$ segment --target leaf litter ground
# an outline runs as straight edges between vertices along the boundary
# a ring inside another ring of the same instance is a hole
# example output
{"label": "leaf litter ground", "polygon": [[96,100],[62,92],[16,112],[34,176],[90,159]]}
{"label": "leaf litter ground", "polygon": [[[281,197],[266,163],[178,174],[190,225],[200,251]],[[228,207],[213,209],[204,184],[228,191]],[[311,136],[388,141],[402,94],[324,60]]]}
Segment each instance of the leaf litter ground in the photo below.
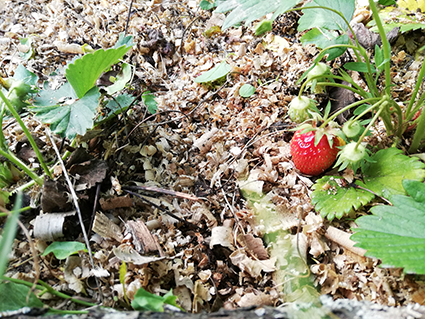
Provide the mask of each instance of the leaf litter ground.
{"label": "leaf litter ground", "polygon": [[[92,227],[91,240],[96,269],[91,269],[87,253],[83,251],[64,260],[50,254],[41,257],[40,278],[59,291],[95,300],[100,296],[94,277],[99,280],[104,305],[122,308],[127,307],[125,295],[131,301],[139,288],[162,295],[172,288],[179,304],[188,311],[228,309],[253,305],[279,305],[285,302],[282,285],[273,275],[274,265],[262,240],[262,221],[255,221],[253,212],[240,192],[238,181],[248,179],[251,189],[269,194],[280,224],[295,234],[299,229],[304,235],[308,259],[318,290],[335,298],[351,298],[389,305],[402,305],[414,302],[423,302],[424,288],[420,278],[402,274],[401,269],[381,269],[378,261],[360,256],[348,246],[340,243],[339,235],[347,235],[353,225],[352,219],[333,220],[331,227],[315,211],[309,200],[314,179],[298,174],[291,161],[289,146],[293,124],[286,118],[287,105],[298,92],[297,81],[319,52],[313,47],[301,47],[296,30],[298,16],[294,13],[279,17],[271,33],[262,38],[253,36],[251,28],[239,27],[205,36],[207,30],[223,23],[223,16],[200,10],[197,1],[164,2],[134,2],[128,31],[138,45],[127,55],[126,62],[135,66],[135,75],[129,93],[136,97],[146,90],[153,92],[158,104],[158,115],[150,116],[139,100],[126,115],[117,117],[78,138],[80,148],[65,144],[63,151],[73,152],[66,165],[74,181],[87,227]],[[2,1],[1,38],[2,76],[12,76],[18,65],[23,64],[43,80],[61,81],[48,76],[83,51],[82,44],[89,44],[93,49],[113,47],[125,27],[129,2],[120,1],[40,1],[33,2]],[[52,240],[81,240],[79,227],[60,167],[54,170],[55,181],[46,181],[42,190],[35,186],[28,192],[28,200],[35,209],[21,216],[28,228],[32,229],[48,220],[63,229],[64,236],[42,228],[35,245],[41,254]],[[7,276],[31,281],[36,275],[28,244],[22,235],[18,234]],[[17,124],[9,120],[2,125],[11,147],[36,169],[37,164]],[[54,159],[54,154],[42,124],[28,113],[25,117],[26,124],[37,139],[46,159]],[[231,74],[220,82],[207,86],[194,82],[195,78],[225,61],[231,66]],[[406,82],[406,89],[398,95],[408,94],[414,80],[415,63],[406,71],[396,73],[395,81]],[[255,94],[248,98],[241,97],[237,92],[245,83],[256,87]],[[46,304],[72,310],[77,305],[46,298]],[[121,262],[126,261],[125,290],[119,279]],[[401,69],[407,61],[402,51],[393,60]],[[370,142],[384,144],[377,129]],[[31,38],[31,47],[21,44],[19,38]],[[29,49],[34,50],[34,59],[23,60]],[[93,212],[93,203],[99,201],[99,207]],[[353,216],[365,214],[360,208]]]}

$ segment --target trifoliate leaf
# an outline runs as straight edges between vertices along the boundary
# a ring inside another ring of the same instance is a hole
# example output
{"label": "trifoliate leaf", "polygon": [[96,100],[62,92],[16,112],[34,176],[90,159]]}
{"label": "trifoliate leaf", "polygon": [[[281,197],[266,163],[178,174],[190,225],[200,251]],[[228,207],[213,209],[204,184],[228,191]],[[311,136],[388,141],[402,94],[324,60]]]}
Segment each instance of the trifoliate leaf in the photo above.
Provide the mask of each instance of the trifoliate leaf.
{"label": "trifoliate leaf", "polygon": [[0,304],[0,312],[6,312],[5,317],[7,316],[7,311],[11,311],[20,309],[26,307],[43,308],[44,304],[40,301],[32,291],[30,287],[20,284],[9,282],[0,282],[0,300],[3,300]]}
{"label": "trifoliate leaf", "polygon": [[351,239],[357,242],[356,247],[360,247],[367,250],[366,256],[378,258],[382,260],[382,267],[403,267],[406,273],[425,274],[425,228],[425,184],[417,181],[403,180],[403,186],[407,193],[412,196],[396,195],[389,197],[394,206],[376,206],[371,209],[372,215],[362,216],[355,221],[359,227],[352,230],[356,233],[351,236]]}
{"label": "trifoliate leaf", "polygon": [[73,99],[77,99],[77,97],[69,82],[65,82],[59,89],[55,90],[48,88],[42,90],[38,93],[37,97],[34,98],[33,105],[42,107],[51,106],[56,106],[63,103],[68,100]]}
{"label": "trifoliate leaf", "polygon": [[51,253],[52,251],[56,258],[61,260],[66,258],[71,255],[76,253],[81,250],[82,250],[86,251],[86,247],[83,243],[77,242],[54,242],[48,246],[45,250],[42,256],[45,256],[50,253]]}
{"label": "trifoliate leaf", "polygon": [[[93,120],[98,104],[98,100],[100,96],[99,89],[95,86],[80,99],[70,99],[65,103],[60,105],[42,106],[31,107],[32,111],[37,112],[36,116],[44,123],[50,124],[50,129],[55,133],[63,137],[74,138],[77,134],[84,135],[87,129],[93,128]],[[48,102],[51,103],[58,102],[55,100],[59,97],[57,96],[49,98]],[[48,96],[43,96],[43,100],[44,102]]]}
{"label": "trifoliate leaf", "polygon": [[251,96],[255,93],[255,87],[249,84],[245,84],[241,86],[239,90],[239,95],[243,97],[247,98]]}
{"label": "trifoliate leaf", "polygon": [[419,181],[423,180],[425,176],[424,163],[420,162],[417,158],[409,157],[403,154],[401,150],[394,148],[389,148],[378,151],[377,153],[370,157],[370,161],[363,163],[362,166],[363,180],[366,188],[374,192],[380,196],[387,198],[391,195],[401,194],[405,194],[402,184],[403,179],[407,179]]}
{"label": "trifoliate leaf", "polygon": [[[366,204],[374,198],[373,194],[367,191],[349,186],[342,186],[343,178],[336,176],[325,176],[320,178],[312,188],[314,189],[311,195],[311,202],[315,205],[315,209],[320,212],[321,216],[330,220],[336,217],[339,218],[347,214],[353,209],[357,209],[361,206]],[[356,181],[357,185],[364,187],[363,183]]]}
{"label": "trifoliate leaf", "polygon": [[230,72],[231,68],[231,66],[224,61],[210,70],[202,74],[194,79],[195,82],[200,83],[212,82],[225,76]]}
{"label": "trifoliate leaf", "polygon": [[275,19],[278,14],[281,14],[293,7],[298,3],[302,1],[298,0],[275,0],[271,1],[257,0],[252,0],[248,1],[244,0],[234,0],[230,1],[226,0],[216,0],[217,7],[216,12],[222,13],[232,11],[227,16],[222,27],[222,31],[245,20],[247,24],[268,14],[269,13],[275,12],[276,16],[273,15],[272,19]]}
{"label": "trifoliate leaf", "polygon": [[[301,38],[302,45],[313,44],[319,48],[324,49],[328,47],[333,45],[344,44],[349,44],[349,37],[345,34],[339,35],[339,33],[335,31],[331,31],[324,29],[319,30],[317,27],[305,33]],[[333,60],[337,57],[341,56],[346,50],[346,48],[333,48],[326,51],[330,56],[328,56],[327,61]]]}
{"label": "trifoliate leaf", "polygon": [[[302,31],[313,28],[323,28],[329,30],[338,30],[345,33],[348,27],[347,23],[345,22],[343,18],[334,12],[326,9],[318,8],[310,9],[302,9],[303,14],[299,20],[299,25],[298,30]],[[314,0],[303,7],[320,6],[333,9],[341,13],[348,22],[352,20],[355,8],[355,0],[341,0],[337,1],[333,0]]]}
{"label": "trifoliate leaf", "polygon": [[119,60],[131,47],[124,45],[118,48],[112,48],[105,50],[101,49],[85,55],[71,63],[66,70],[66,77],[73,88],[78,98],[82,98],[90,89],[92,89],[100,75],[114,64],[116,64]]}

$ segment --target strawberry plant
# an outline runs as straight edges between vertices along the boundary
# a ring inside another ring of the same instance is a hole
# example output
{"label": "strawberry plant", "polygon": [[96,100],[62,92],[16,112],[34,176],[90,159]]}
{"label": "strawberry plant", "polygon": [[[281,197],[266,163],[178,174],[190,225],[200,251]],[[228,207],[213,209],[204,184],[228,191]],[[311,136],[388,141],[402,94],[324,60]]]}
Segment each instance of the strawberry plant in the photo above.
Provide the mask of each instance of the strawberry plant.
{"label": "strawberry plant", "polygon": [[[375,34],[363,26],[360,30],[350,23],[354,15],[355,0],[314,0],[299,8],[293,8],[297,2],[276,3],[260,10],[262,15],[273,12],[272,21],[279,13],[301,10],[303,14],[298,22],[298,31],[306,31],[301,40],[303,44],[313,44],[321,50],[313,64],[298,81],[301,85],[299,94],[289,105],[288,116],[296,123],[306,122],[298,127],[291,143],[293,162],[300,172],[309,175],[320,175],[336,161],[335,166],[344,171],[349,181],[340,176],[324,176],[313,185],[312,202],[321,215],[331,220],[351,213],[370,202],[379,196],[386,201],[390,200],[395,206],[378,206],[371,210],[374,215],[361,217],[357,221],[360,227],[356,229],[353,239],[358,241],[358,246],[369,250],[368,255],[383,259],[385,266],[405,267],[405,272],[425,273],[422,260],[414,252],[423,253],[421,237],[414,232],[422,222],[423,211],[419,207],[423,202],[425,166],[418,158],[406,156],[398,147],[406,149],[412,155],[425,147],[425,116],[423,110],[425,99],[425,92],[420,90],[425,73],[425,63],[421,67],[409,101],[395,101],[392,94],[397,88],[392,84],[391,64],[390,28],[382,23],[378,6],[395,5],[395,1],[368,1],[373,18],[369,25],[374,25]],[[331,114],[327,107],[323,120],[313,107],[315,102],[303,95],[309,88],[313,94],[332,88],[349,91],[358,97],[357,101],[340,106]],[[217,10],[221,12],[231,11],[223,25],[227,27],[246,19],[248,23],[261,16],[245,14],[258,7],[261,1],[224,1],[217,1]],[[390,148],[386,145],[371,145],[368,139],[375,127],[381,124],[392,143]],[[332,61],[347,52],[351,60],[331,72],[323,60]],[[334,122],[337,117],[348,112],[352,115],[340,129]],[[423,24],[411,23],[403,27],[403,32],[417,28],[423,28]],[[361,74],[361,81],[354,81],[351,75],[352,71]],[[376,41],[366,44],[362,38],[365,34]],[[346,143],[339,143],[336,135],[342,137]],[[314,156],[316,153],[327,154],[318,156],[319,165]],[[400,219],[407,209],[410,213]],[[330,128],[334,132],[325,134]],[[407,138],[407,145],[401,144]]]}
{"label": "strawberry plant", "polygon": [[[131,79],[133,71],[131,66],[124,63],[122,67],[122,72],[113,80],[113,84],[105,88],[106,94],[101,92],[96,82],[100,75],[108,70],[122,58],[133,46],[132,37],[120,37],[115,46],[106,50],[101,49],[76,58],[68,64],[63,72],[67,80],[60,88],[52,88],[45,82],[42,89],[37,88],[38,77],[21,65],[17,69],[13,77],[5,79],[0,78],[1,91],[0,89],[0,97],[3,101],[0,110],[0,122],[3,122],[3,117],[11,115],[18,122],[35,152],[38,160],[46,175],[51,177],[51,172],[44,160],[39,149],[19,113],[26,110],[36,113],[37,117],[44,123],[50,124],[51,131],[63,137],[73,139],[78,134],[83,135],[89,129],[93,127],[95,122],[99,123],[110,118],[127,109],[133,101],[133,97],[128,94],[120,94],[120,92]],[[24,172],[35,182],[42,186],[44,180],[11,152],[2,131],[0,131],[0,155]],[[16,173],[13,167],[3,165],[0,170],[0,186],[5,187],[11,182],[10,176]],[[145,92],[142,98],[151,113],[156,113],[156,103],[151,93]],[[6,203],[9,193],[0,191],[0,202]],[[103,107],[107,116],[96,116],[99,106]],[[51,77],[64,77],[61,71]]]}

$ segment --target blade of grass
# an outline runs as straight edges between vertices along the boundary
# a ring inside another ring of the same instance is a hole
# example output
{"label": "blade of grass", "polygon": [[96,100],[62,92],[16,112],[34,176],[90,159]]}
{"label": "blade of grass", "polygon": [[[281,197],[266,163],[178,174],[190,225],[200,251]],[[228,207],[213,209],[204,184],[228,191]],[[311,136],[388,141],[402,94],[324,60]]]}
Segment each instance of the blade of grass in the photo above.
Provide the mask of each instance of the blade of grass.
{"label": "blade of grass", "polygon": [[[19,192],[16,198],[14,208],[7,220],[4,228],[0,242],[0,277],[4,275],[8,262],[8,257],[11,250],[12,246],[16,233],[19,215],[19,210],[21,209],[22,201],[22,194],[23,193]],[[4,209],[0,208],[2,211]]]}

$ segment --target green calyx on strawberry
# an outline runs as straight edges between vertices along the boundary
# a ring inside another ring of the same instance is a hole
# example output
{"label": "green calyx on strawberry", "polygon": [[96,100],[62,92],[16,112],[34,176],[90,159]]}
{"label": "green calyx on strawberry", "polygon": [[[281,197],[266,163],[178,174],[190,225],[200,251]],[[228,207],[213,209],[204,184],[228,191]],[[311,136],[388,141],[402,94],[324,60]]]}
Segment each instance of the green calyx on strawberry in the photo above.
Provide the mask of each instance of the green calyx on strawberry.
{"label": "green calyx on strawberry", "polygon": [[343,147],[339,154],[337,164],[336,162],[335,167],[340,165],[339,170],[342,170],[348,167],[351,168],[355,173],[363,161],[369,161],[369,156],[368,151],[363,143],[358,144],[355,142],[351,142]]}
{"label": "green calyx on strawberry", "polygon": [[[319,85],[315,85],[319,82],[325,82],[329,80],[325,77],[325,76],[331,74],[330,69],[330,67],[326,64],[322,62],[319,62],[310,70],[307,76],[307,81],[312,81],[306,85],[311,87],[311,91],[314,93],[323,93],[324,91],[324,86]],[[317,78],[313,79],[313,77],[317,77],[318,76],[324,76],[323,78]]]}
{"label": "green calyx on strawberry", "polygon": [[33,87],[25,82],[25,80],[19,80],[12,78],[9,78],[0,80],[0,85],[6,88],[9,92],[7,97],[18,113],[23,110],[21,109],[29,104],[25,101],[29,98],[29,94],[38,92]]}
{"label": "green calyx on strawberry", "polygon": [[340,132],[334,125],[329,125],[325,128],[317,128],[309,124],[303,124],[300,128],[294,135],[290,143],[292,159],[297,169],[302,173],[308,175],[316,176],[322,173],[334,163],[340,150],[339,146],[344,145],[344,141],[336,135]]}
{"label": "green calyx on strawberry", "polygon": [[296,96],[289,104],[288,115],[292,121],[299,124],[313,117],[312,114],[315,113],[320,113],[316,107],[315,101],[307,97],[303,96]]}
{"label": "green calyx on strawberry", "polygon": [[363,132],[364,131],[364,127],[357,121],[350,120],[346,122],[345,122],[342,128],[343,133],[345,134],[347,138],[351,139],[355,139],[360,136]]}

